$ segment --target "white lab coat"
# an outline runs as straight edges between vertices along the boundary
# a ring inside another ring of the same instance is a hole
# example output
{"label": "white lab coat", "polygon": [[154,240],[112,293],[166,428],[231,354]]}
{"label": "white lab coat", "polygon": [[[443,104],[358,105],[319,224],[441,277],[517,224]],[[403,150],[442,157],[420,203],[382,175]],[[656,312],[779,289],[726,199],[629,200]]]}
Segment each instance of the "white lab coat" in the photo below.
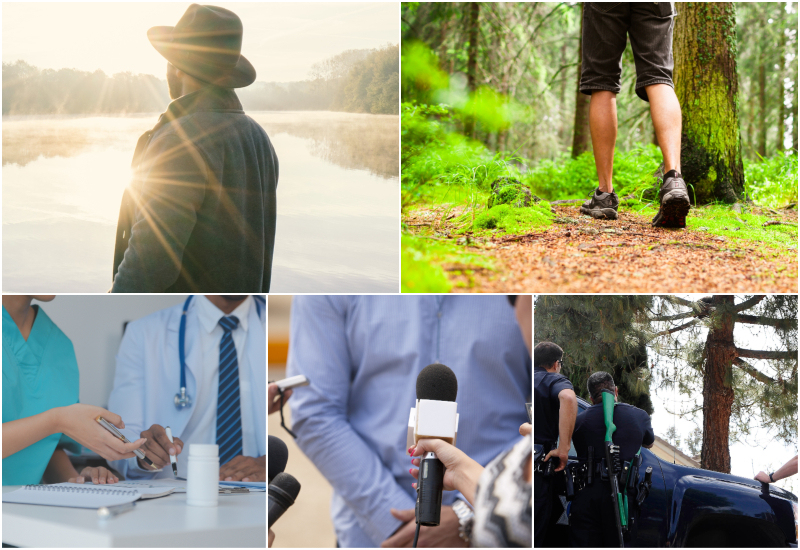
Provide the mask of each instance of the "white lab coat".
{"label": "white lab coat", "polygon": [[[174,395],[180,391],[179,330],[183,308],[182,304],[162,310],[128,324],[116,358],[116,369],[114,387],[109,397],[109,410],[121,416],[126,426],[124,431],[130,440],[138,439],[140,433],[154,424],[171,427],[173,436],[181,438],[195,407],[203,405],[195,403],[178,411],[174,403]],[[266,456],[266,308],[260,304],[261,316],[253,303],[249,315],[250,328],[240,360],[240,367],[249,369],[251,382],[258,456]],[[199,345],[194,346],[200,327],[195,307],[190,307],[187,313],[185,340],[186,350],[186,380],[187,394],[194,400],[198,393],[197,389]],[[144,474],[137,466],[135,457],[125,460],[112,461],[110,465],[127,478],[133,479],[153,476]],[[190,442],[183,440],[186,445],[182,453],[188,453]]]}

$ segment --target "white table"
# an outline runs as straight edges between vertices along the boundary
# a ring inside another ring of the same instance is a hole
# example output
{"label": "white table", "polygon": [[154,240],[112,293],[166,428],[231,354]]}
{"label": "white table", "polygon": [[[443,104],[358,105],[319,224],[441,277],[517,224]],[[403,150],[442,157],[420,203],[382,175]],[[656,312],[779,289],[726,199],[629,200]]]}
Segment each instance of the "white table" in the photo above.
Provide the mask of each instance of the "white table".
{"label": "white table", "polygon": [[[196,507],[186,505],[186,493],[173,494],[166,497],[137,501],[135,509],[104,521],[98,520],[96,510],[6,503],[2,503],[2,543],[23,547],[267,547],[266,507],[267,492],[255,492],[248,494],[220,495],[218,507]],[[18,486],[3,486],[3,493],[20,488]]]}

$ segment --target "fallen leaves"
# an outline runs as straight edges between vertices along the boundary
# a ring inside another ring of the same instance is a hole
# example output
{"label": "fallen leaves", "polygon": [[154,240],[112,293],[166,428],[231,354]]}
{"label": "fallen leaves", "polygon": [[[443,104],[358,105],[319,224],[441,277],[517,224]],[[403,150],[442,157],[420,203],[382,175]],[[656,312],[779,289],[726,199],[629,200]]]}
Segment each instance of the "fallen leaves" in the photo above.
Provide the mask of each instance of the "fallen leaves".
{"label": "fallen leaves", "polygon": [[[758,243],[736,240],[711,234],[707,231],[652,228],[648,219],[629,211],[620,212],[618,220],[596,220],[586,216],[576,216],[576,205],[556,205],[556,224],[543,231],[525,235],[499,235],[467,248],[468,252],[490,254],[496,258],[496,271],[476,270],[467,282],[461,277],[455,291],[465,292],[649,293],[764,292],[784,293],[797,292],[798,270],[796,253],[781,252]],[[446,227],[439,227],[446,234]]]}

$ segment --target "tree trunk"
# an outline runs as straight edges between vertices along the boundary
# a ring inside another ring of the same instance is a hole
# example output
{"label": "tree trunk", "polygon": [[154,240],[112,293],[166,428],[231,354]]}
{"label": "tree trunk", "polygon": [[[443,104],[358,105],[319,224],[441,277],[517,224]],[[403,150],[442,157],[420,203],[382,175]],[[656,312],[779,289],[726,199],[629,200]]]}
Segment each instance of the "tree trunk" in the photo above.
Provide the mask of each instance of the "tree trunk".
{"label": "tree trunk", "polygon": [[[468,25],[468,41],[467,82],[468,89],[470,93],[474,93],[476,89],[477,74],[477,59],[478,51],[477,47],[478,33],[478,25],[480,6],[478,2],[469,2]],[[465,117],[464,134],[468,137],[474,137],[475,121],[474,114],[470,113]]]}
{"label": "tree trunk", "polygon": [[732,2],[679,3],[674,32],[674,82],[682,113],[682,135],[681,158],[682,171],[686,184],[692,184],[698,205],[716,200],[733,204],[744,191],[744,173],[741,152],[741,137],[739,132],[737,98],[738,92],[738,77],[736,67],[736,47],[735,8]]}
{"label": "tree trunk", "polygon": [[765,63],[762,58],[758,68],[758,80],[759,90],[758,94],[759,106],[758,133],[757,152],[763,158],[767,156],[767,124],[766,120],[767,116],[766,87],[766,70]]}
{"label": "tree trunk", "polygon": [[734,398],[732,365],[737,356],[733,336],[733,331],[735,324],[734,295],[713,295],[712,302],[718,313],[708,333],[704,351],[705,357],[703,395],[703,442],[701,454],[701,468],[730,474],[729,429],[730,417]]}
{"label": "tree trunk", "polygon": [[779,154],[785,150],[784,140],[785,136],[787,115],[786,100],[786,84],[785,82],[787,61],[786,56],[786,45],[784,38],[784,43],[782,49],[781,63],[779,73],[780,82],[779,91],[778,118],[777,128],[778,134],[776,138],[776,154]]}
{"label": "tree trunk", "polygon": [[581,38],[579,41],[577,75],[575,115],[573,134],[572,158],[576,158],[582,153],[590,150],[591,138],[589,124],[589,108],[590,96],[585,95],[580,92],[581,64],[582,54],[583,12],[585,3],[581,3],[581,28],[580,26]]}

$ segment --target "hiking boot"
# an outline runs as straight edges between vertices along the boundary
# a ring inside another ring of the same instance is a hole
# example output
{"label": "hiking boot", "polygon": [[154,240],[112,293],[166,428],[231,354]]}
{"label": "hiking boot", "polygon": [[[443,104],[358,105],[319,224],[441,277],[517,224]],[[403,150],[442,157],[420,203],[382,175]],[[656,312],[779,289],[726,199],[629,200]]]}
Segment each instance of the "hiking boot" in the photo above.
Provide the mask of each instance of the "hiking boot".
{"label": "hiking boot", "polygon": [[665,176],[659,192],[660,209],[651,224],[655,227],[678,228],[686,228],[686,217],[690,208],[690,202],[686,185],[681,175],[671,169]]}
{"label": "hiking boot", "polygon": [[616,220],[619,203],[618,196],[613,191],[610,193],[601,192],[598,188],[592,196],[592,198],[583,204],[580,209],[581,213],[592,216],[597,219],[607,219]]}

